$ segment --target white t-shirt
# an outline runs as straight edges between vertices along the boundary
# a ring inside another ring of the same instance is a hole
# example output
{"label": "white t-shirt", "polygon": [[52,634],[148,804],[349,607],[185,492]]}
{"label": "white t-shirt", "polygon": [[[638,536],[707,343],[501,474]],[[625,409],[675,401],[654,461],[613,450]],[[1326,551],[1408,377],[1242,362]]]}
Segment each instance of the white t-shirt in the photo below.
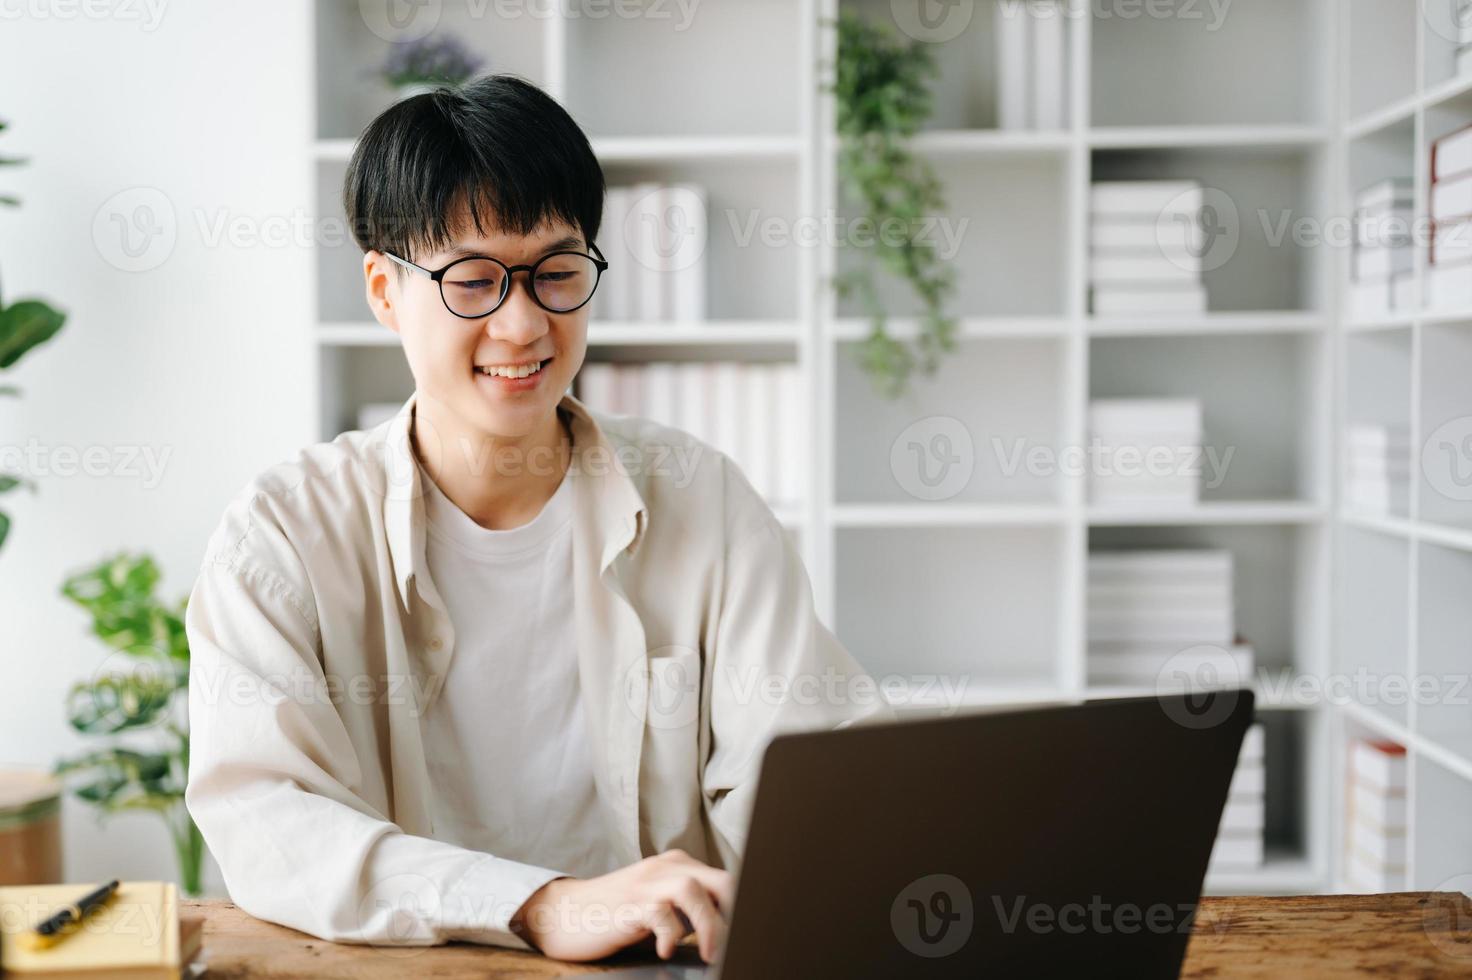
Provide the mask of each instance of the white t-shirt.
{"label": "white t-shirt", "polygon": [[492,530],[480,526],[445,495],[421,469],[427,519],[426,558],[432,580],[446,604],[456,643],[443,691],[423,721],[436,836],[462,846],[579,877],[589,877],[615,870],[599,805],[580,690],[572,601],[572,500],[574,471],[570,470],[541,512],[519,528]]}

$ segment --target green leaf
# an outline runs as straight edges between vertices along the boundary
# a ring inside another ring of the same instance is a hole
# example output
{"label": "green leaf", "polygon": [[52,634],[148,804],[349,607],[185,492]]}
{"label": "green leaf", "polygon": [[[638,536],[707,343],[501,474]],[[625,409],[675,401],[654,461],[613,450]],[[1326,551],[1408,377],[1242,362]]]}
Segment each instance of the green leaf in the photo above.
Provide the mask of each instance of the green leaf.
{"label": "green leaf", "polygon": [[162,659],[188,663],[188,644],[181,603],[178,607],[168,606],[155,597],[154,592],[160,577],[157,567],[149,556],[120,554],[68,577],[62,585],[62,594],[90,613],[93,619],[93,633],[113,648],[143,659]]}
{"label": "green leaf", "polygon": [[144,728],[166,720],[175,693],[181,690],[180,675],[171,668],[161,671],[140,671],[110,674],[74,684],[68,693],[66,707],[69,723],[78,731],[89,734],[112,734],[132,729]]}
{"label": "green leaf", "polygon": [[65,320],[65,315],[38,300],[25,300],[0,310],[0,368],[9,368],[30,350],[50,339],[59,331]]}
{"label": "green leaf", "polygon": [[0,510],[0,545],[3,545],[9,531],[11,522],[9,516],[4,512]]}
{"label": "green leaf", "polygon": [[21,390],[18,386],[12,385],[0,385],[0,396],[18,396],[21,394]]}
{"label": "green leaf", "polygon": [[120,747],[111,747],[57,762],[52,773],[62,777],[78,797],[109,812],[133,809],[165,811],[183,797],[185,774],[175,768],[173,756],[166,752],[142,752]]}

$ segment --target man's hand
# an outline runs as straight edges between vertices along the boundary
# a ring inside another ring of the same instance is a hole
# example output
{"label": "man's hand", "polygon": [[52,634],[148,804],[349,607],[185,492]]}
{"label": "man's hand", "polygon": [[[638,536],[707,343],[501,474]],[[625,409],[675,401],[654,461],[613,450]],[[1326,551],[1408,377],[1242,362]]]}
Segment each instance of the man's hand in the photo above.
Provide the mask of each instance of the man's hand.
{"label": "man's hand", "polygon": [[579,961],[600,959],[654,935],[659,957],[669,960],[680,940],[694,930],[701,957],[711,963],[724,945],[727,927],[726,918],[734,903],[734,887],[729,871],[709,867],[676,848],[600,877],[588,879],[561,878],[550,882],[533,894],[514,915],[511,928],[530,944],[551,958]]}

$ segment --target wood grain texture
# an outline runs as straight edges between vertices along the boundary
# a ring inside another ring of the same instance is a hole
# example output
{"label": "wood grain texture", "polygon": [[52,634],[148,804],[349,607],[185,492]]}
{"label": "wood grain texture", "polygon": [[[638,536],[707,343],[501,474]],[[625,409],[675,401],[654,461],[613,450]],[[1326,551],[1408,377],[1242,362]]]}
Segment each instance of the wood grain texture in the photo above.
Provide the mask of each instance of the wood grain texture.
{"label": "wood grain texture", "polygon": [[[1182,976],[1195,978],[1377,976],[1472,977],[1472,900],[1458,893],[1400,893],[1391,895],[1209,898],[1202,901]],[[431,947],[372,947],[334,944],[254,918],[225,900],[185,900],[180,913],[205,918],[204,942],[210,977],[219,980],[312,977],[358,980],[410,976],[447,980],[475,978],[541,978],[600,972],[641,962],[658,962],[651,954],[636,954],[595,965],[569,964],[518,951],[460,943]]]}

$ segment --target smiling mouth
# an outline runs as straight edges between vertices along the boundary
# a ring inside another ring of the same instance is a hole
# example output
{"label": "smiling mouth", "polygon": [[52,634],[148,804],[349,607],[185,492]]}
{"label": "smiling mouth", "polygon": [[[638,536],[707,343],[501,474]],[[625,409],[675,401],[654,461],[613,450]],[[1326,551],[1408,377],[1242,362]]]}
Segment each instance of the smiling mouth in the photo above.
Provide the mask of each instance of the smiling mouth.
{"label": "smiling mouth", "polygon": [[549,358],[539,362],[518,366],[476,365],[474,369],[474,373],[485,376],[518,379],[532,376],[540,372],[553,358]]}

